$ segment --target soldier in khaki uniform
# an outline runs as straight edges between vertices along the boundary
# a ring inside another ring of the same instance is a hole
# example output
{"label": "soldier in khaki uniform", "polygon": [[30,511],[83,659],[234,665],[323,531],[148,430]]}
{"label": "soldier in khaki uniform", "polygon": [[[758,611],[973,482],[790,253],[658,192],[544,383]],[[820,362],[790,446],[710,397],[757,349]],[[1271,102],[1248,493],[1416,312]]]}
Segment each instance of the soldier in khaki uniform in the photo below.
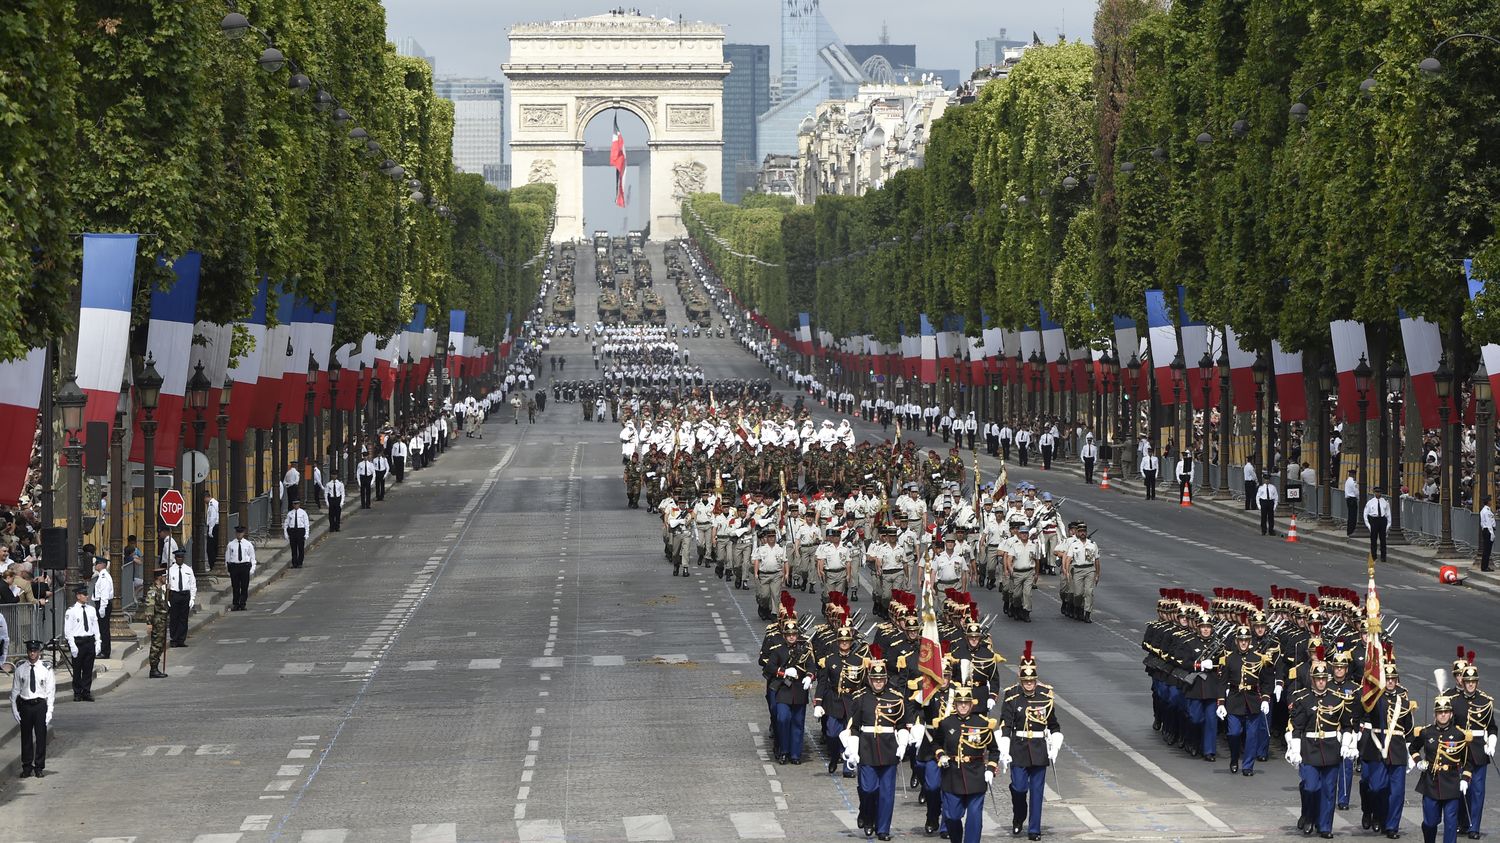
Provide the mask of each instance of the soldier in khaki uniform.
{"label": "soldier in khaki uniform", "polygon": [[160,567],[155,570],[154,581],[146,596],[145,605],[145,617],[147,621],[150,640],[150,678],[167,678],[168,674],[161,669],[167,648],[169,616],[169,599],[166,587],[167,568]]}

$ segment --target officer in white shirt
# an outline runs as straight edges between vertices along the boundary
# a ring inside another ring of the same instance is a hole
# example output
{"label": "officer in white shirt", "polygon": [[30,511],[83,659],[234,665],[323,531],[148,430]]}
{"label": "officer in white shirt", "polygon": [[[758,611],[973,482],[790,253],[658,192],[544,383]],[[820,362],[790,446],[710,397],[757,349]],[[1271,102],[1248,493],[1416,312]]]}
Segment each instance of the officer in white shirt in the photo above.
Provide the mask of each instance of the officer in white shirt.
{"label": "officer in white shirt", "polygon": [[1243,467],[1244,501],[1246,510],[1253,510],[1257,508],[1255,501],[1256,492],[1259,487],[1259,477],[1252,460],[1247,458]]}
{"label": "officer in white shirt", "polygon": [[1481,498],[1481,509],[1479,514],[1480,542],[1480,554],[1481,570],[1487,572],[1492,571],[1491,554],[1495,539],[1496,521],[1494,513],[1490,505],[1490,499],[1487,495]]}
{"label": "officer in white shirt", "polygon": [[360,489],[361,509],[371,509],[371,497],[375,473],[374,462],[366,456],[358,464],[356,468],[356,476]]}
{"label": "officer in white shirt", "polygon": [[180,549],[175,551],[173,562],[167,570],[168,606],[169,610],[168,625],[168,639],[174,647],[185,647],[189,614],[196,603],[196,578],[191,566],[186,562],[186,552]]}
{"label": "officer in white shirt", "polygon": [[1050,428],[1043,431],[1038,440],[1038,444],[1043,461],[1043,470],[1050,470],[1052,461],[1056,451],[1056,437]]}
{"label": "officer in white shirt", "polygon": [[85,585],[75,587],[75,603],[64,612],[64,636],[73,659],[73,692],[75,701],[93,701],[92,688],[95,661],[100,642],[99,621],[96,609],[89,603],[89,588]]}
{"label": "officer in white shirt", "polygon": [[1145,500],[1152,500],[1156,499],[1156,488],[1160,465],[1158,458],[1149,444],[1144,446],[1144,453],[1139,466],[1145,489]]}
{"label": "officer in white shirt", "polygon": [[15,667],[11,697],[11,706],[14,719],[20,724],[22,771],[19,778],[45,777],[47,730],[53,718],[56,679],[51,664],[41,659],[42,643],[36,639],[25,642],[27,658]]}
{"label": "officer in white shirt", "polygon": [[1369,533],[1370,541],[1370,558],[1379,558],[1381,562],[1386,562],[1386,541],[1387,531],[1390,521],[1390,503],[1383,496],[1383,487],[1377,486],[1372,489],[1372,496],[1367,502],[1363,510],[1363,521]]}
{"label": "officer in white shirt", "polygon": [[204,523],[206,528],[207,548],[207,559],[213,559],[217,557],[217,550],[219,543],[219,536],[220,504],[209,491],[205,490],[203,497],[203,502],[205,509]]}
{"label": "officer in white shirt", "polygon": [[1018,461],[1021,466],[1028,466],[1029,452],[1032,440],[1032,434],[1030,428],[1021,425],[1016,431],[1014,437],[1014,442],[1018,450]]}
{"label": "officer in white shirt", "polygon": [[378,452],[372,461],[374,465],[376,499],[383,502],[386,489],[385,484],[385,480],[390,468],[389,462],[383,453]]}
{"label": "officer in white shirt", "polygon": [[1276,536],[1275,525],[1275,514],[1278,498],[1278,489],[1270,479],[1272,475],[1268,474],[1266,481],[1259,486],[1256,493],[1256,500],[1260,513],[1260,526],[1262,535]]}
{"label": "officer in white shirt", "polygon": [[1351,469],[1344,484],[1344,494],[1346,509],[1346,535],[1352,538],[1359,523],[1358,519],[1360,491],[1355,470]]}
{"label": "officer in white shirt", "polygon": [[[94,606],[100,629],[100,644],[98,654],[100,658],[110,658],[111,644],[109,625],[112,613],[111,603],[115,595],[114,582],[108,570],[108,559],[95,556],[94,561],[93,594]],[[2,660],[4,654],[0,654]]]}
{"label": "officer in white shirt", "polygon": [[329,531],[334,532],[340,531],[342,505],[346,490],[345,485],[339,478],[338,472],[331,472],[329,482],[323,487],[329,520]]}
{"label": "officer in white shirt", "polygon": [[299,501],[294,501],[291,508],[284,517],[283,530],[284,537],[288,542],[291,556],[290,567],[294,569],[302,569],[305,555],[305,544],[310,524],[307,513],[303,510]]}
{"label": "officer in white shirt", "polygon": [[248,594],[248,586],[257,566],[257,560],[254,546],[246,537],[246,527],[238,524],[235,528],[235,538],[229,542],[226,548],[224,559],[231,583],[232,593],[231,611],[245,611]]}
{"label": "officer in white shirt", "polygon": [[1095,465],[1098,455],[1098,449],[1094,442],[1094,435],[1090,433],[1085,436],[1084,443],[1080,449],[1080,457],[1083,463],[1086,483],[1092,484]]}
{"label": "officer in white shirt", "polygon": [[390,465],[395,478],[395,483],[399,484],[403,482],[408,452],[408,445],[398,437],[391,447]]}
{"label": "officer in white shirt", "polygon": [[301,478],[295,464],[289,464],[282,483],[288,507],[294,502],[302,498],[300,485]]}

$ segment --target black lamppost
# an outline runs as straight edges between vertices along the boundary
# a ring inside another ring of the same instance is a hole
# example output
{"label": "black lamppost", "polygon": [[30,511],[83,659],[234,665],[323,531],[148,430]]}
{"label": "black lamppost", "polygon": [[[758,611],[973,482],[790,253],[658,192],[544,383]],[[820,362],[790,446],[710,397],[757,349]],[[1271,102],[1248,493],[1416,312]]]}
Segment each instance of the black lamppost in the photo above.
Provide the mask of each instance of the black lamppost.
{"label": "black lamppost", "polygon": [[1336,375],[1328,360],[1324,359],[1318,371],[1320,435],[1317,447],[1318,470],[1321,481],[1320,495],[1321,501],[1319,519],[1319,525],[1330,525],[1334,522],[1331,515],[1333,495],[1337,480],[1332,463],[1330,444],[1331,435],[1330,424],[1331,419],[1330,401],[1336,382]]}
{"label": "black lamppost", "polygon": [[1135,396],[1139,391],[1142,365],[1137,352],[1133,351],[1130,359],[1126,366],[1126,371],[1121,402],[1125,444],[1129,445],[1135,440],[1137,433],[1137,420],[1138,410]]}
{"label": "black lamppost", "polygon": [[1032,400],[1031,415],[1038,416],[1042,414],[1042,400],[1040,394],[1042,373],[1045,363],[1039,353],[1035,349],[1029,359]]}
{"label": "black lamppost", "polygon": [[1174,396],[1174,443],[1176,447],[1176,458],[1179,463],[1183,457],[1183,416],[1182,395],[1185,383],[1186,364],[1180,347],[1173,359],[1169,364],[1170,378]]}
{"label": "black lamppost", "polygon": [[1404,401],[1405,381],[1407,373],[1399,359],[1393,357],[1386,367],[1388,409],[1391,424],[1389,456],[1383,461],[1390,465],[1389,482],[1385,485],[1392,504],[1392,519],[1387,534],[1387,544],[1406,544],[1406,539],[1401,523],[1402,495],[1404,468],[1401,420],[1401,411]]}
{"label": "black lamppost", "polygon": [[[1476,444],[1476,458],[1474,492],[1474,500],[1477,505],[1488,497],[1492,454],[1491,407],[1492,391],[1487,369],[1482,362],[1471,380],[1471,390],[1476,403],[1476,419],[1478,432]],[[1475,558],[1477,563],[1478,557],[1477,551]]]}
{"label": "black lamppost", "polygon": [[[206,527],[203,500],[205,490],[204,479],[197,478],[197,456],[204,448],[203,437],[207,422],[206,413],[212,384],[203,371],[203,365],[199,361],[187,384],[188,405],[193,413],[192,426],[194,433],[194,446],[193,475],[190,479],[193,499],[192,552],[194,571],[205,574],[209,568],[206,547]],[[204,454],[204,467],[206,476],[207,460]]]}
{"label": "black lamppost", "polygon": [[1213,442],[1210,428],[1211,420],[1210,396],[1214,369],[1214,361],[1210,352],[1206,348],[1204,353],[1198,362],[1197,368],[1200,379],[1202,398],[1201,410],[1202,414],[1201,440],[1202,444],[1202,461],[1204,465],[1205,479],[1207,479],[1208,464]]}
{"label": "black lamppost", "polygon": [[1451,511],[1455,491],[1452,487],[1451,474],[1446,470],[1448,462],[1454,458],[1449,426],[1450,402],[1453,391],[1455,377],[1448,365],[1446,353],[1444,353],[1434,374],[1439,403],[1442,454],[1444,464],[1440,473],[1440,491],[1441,532],[1435,555],[1439,558],[1453,558],[1457,556],[1457,549],[1452,541],[1451,524]]}
{"label": "black lamppost", "polygon": [[330,435],[329,449],[331,474],[342,478],[342,452],[341,448],[342,438],[342,421],[338,403],[338,385],[343,367],[335,355],[330,361],[329,367],[330,393],[330,407],[329,411]]}
{"label": "black lamppost", "polygon": [[[1369,494],[1368,471],[1368,427],[1366,416],[1369,400],[1368,394],[1371,384],[1372,371],[1363,353],[1353,372],[1357,397],[1358,419],[1360,434],[1360,448],[1358,470],[1361,495],[1357,512],[1361,512],[1365,499]],[[1357,522],[1354,529],[1357,535],[1364,528],[1362,523]]]}
{"label": "black lamppost", "polygon": [[1117,465],[1119,446],[1116,427],[1118,400],[1118,388],[1120,377],[1120,361],[1118,355],[1113,349],[1108,349],[1101,360],[1103,384],[1098,425],[1100,440],[1110,447],[1110,459],[1103,462],[1106,466]]}
{"label": "black lamppost", "polygon": [[[159,550],[156,545],[158,515],[155,486],[155,461],[154,442],[157,425],[154,414],[158,404],[163,379],[156,369],[152,355],[148,352],[144,365],[144,370],[136,379],[136,392],[142,419],[141,426],[144,439],[143,464],[144,498],[145,502],[143,547],[148,549],[146,556],[148,570],[155,568]],[[143,571],[143,580],[150,583],[150,579]]]}
{"label": "black lamppost", "polygon": [[1071,380],[1071,363],[1066,347],[1060,349],[1056,365],[1058,369],[1060,390],[1056,392],[1057,397],[1054,403],[1050,397],[1055,392],[1049,387],[1049,411],[1051,415],[1061,417],[1067,422],[1071,414],[1069,409],[1070,397],[1073,387]]}
{"label": "black lamppost", "polygon": [[[217,417],[217,452],[219,471],[219,499],[221,507],[220,521],[216,528],[219,536],[227,538],[233,534],[228,531],[228,513],[238,511],[233,498],[236,486],[234,480],[241,468],[241,462],[237,460],[231,462],[230,447],[227,438],[228,415],[232,397],[233,379],[227,375],[220,389]],[[222,558],[210,560],[210,570],[222,569]],[[244,523],[242,518],[238,523]]]}
{"label": "black lamppost", "polygon": [[123,577],[124,518],[125,503],[128,498],[128,484],[125,477],[125,459],[123,444],[126,431],[125,423],[130,407],[131,385],[127,379],[121,383],[110,441],[110,534],[108,551],[110,573],[116,588],[108,609],[111,640],[124,643],[134,637],[124,617],[121,600],[123,588],[133,588],[133,582],[127,582]]}
{"label": "black lamppost", "polygon": [[1214,496],[1217,500],[1229,500],[1232,496],[1229,483],[1230,469],[1230,429],[1232,425],[1231,388],[1231,366],[1226,347],[1222,348],[1216,364],[1221,388],[1220,416],[1217,428],[1219,443],[1219,454],[1218,459],[1220,478],[1219,487]]}
{"label": "black lamppost", "polygon": [[[84,412],[88,398],[77,385],[76,378],[70,378],[56,393],[53,403],[59,412],[66,438],[65,459],[68,471],[69,494],[67,508],[68,552],[73,555],[72,565],[87,567],[81,558],[82,538],[82,444],[80,440],[84,425]],[[52,466],[45,466],[44,470],[51,470]]]}
{"label": "black lamppost", "polygon": [[1252,366],[1252,374],[1255,385],[1255,405],[1256,409],[1254,451],[1252,462],[1259,463],[1263,472],[1269,469],[1269,457],[1263,457],[1262,441],[1269,447],[1268,436],[1263,418],[1265,390],[1269,369],[1269,365],[1263,353],[1258,351],[1256,359]]}
{"label": "black lamppost", "polygon": [[300,497],[305,506],[312,504],[312,474],[316,448],[314,441],[314,417],[316,405],[316,380],[320,368],[314,355],[310,350],[306,382],[305,403],[302,430],[299,439],[299,462],[301,466]]}

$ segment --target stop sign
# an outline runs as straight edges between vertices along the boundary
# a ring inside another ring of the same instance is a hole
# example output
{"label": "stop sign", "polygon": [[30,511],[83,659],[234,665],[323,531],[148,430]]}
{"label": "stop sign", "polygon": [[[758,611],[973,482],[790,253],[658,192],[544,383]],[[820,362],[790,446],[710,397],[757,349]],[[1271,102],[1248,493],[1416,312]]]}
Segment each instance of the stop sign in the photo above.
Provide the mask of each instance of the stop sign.
{"label": "stop sign", "polygon": [[159,507],[160,518],[169,527],[179,527],[183,521],[185,512],[185,502],[181,493],[175,489],[169,489],[162,494]]}

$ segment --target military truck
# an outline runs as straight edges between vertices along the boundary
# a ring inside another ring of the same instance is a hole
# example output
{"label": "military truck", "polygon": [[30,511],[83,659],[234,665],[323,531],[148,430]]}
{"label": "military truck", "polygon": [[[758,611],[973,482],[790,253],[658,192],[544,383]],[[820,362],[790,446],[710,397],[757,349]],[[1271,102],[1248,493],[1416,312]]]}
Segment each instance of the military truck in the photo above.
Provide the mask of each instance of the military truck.
{"label": "military truck", "polygon": [[612,291],[605,291],[600,294],[597,309],[599,321],[607,325],[615,325],[621,322],[621,313],[618,299]]}

